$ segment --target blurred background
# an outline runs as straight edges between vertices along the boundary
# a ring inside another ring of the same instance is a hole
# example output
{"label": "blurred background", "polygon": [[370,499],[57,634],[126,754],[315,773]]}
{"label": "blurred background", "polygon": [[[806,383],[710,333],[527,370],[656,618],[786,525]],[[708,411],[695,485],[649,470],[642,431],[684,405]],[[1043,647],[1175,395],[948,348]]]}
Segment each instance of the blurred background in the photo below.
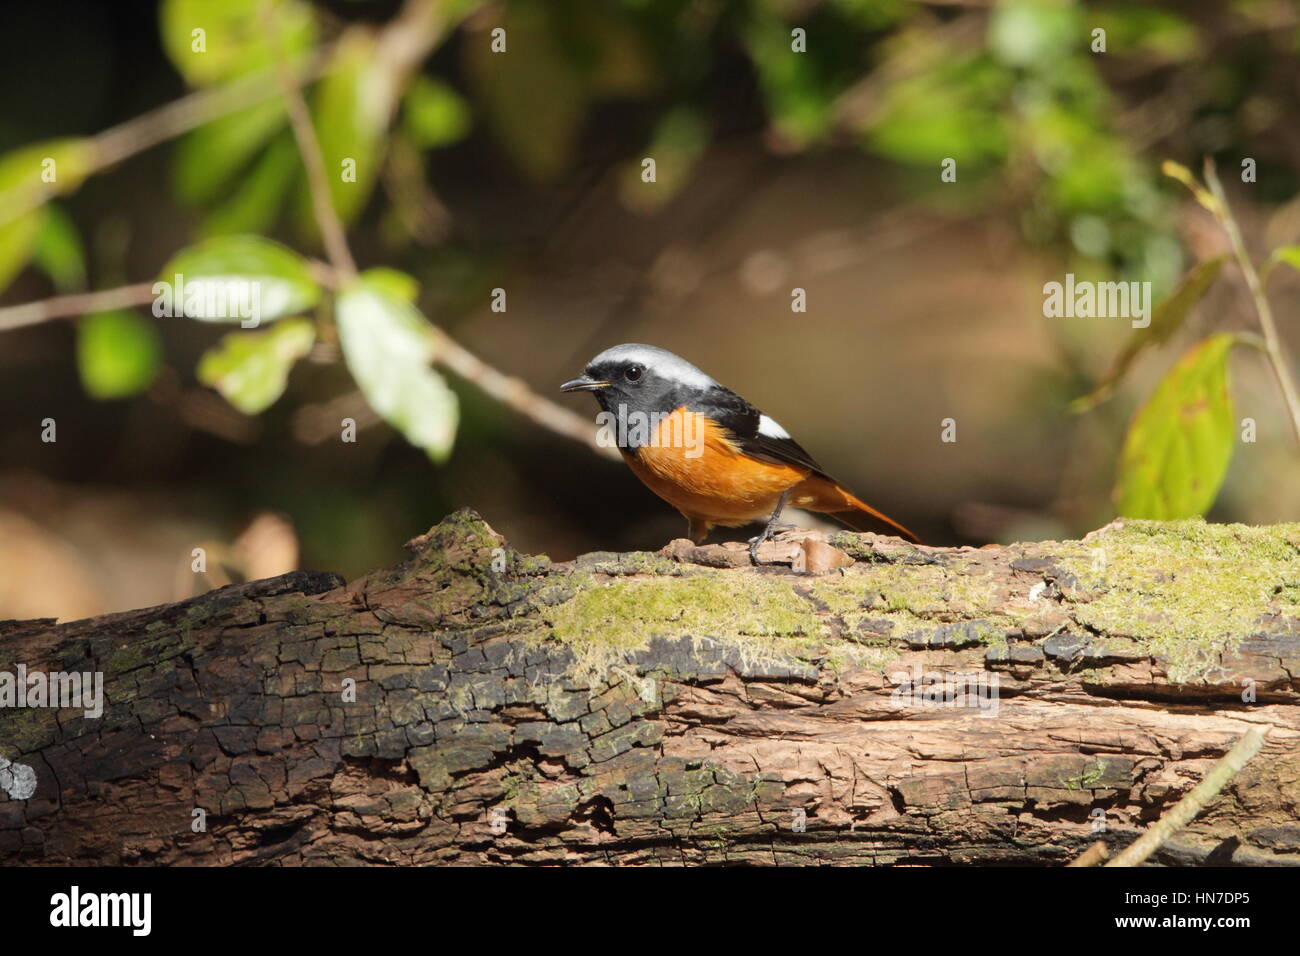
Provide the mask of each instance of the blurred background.
{"label": "blurred background", "polygon": [[[1145,352],[1113,399],[1080,416],[1066,406],[1096,385],[1132,332],[1126,319],[1044,318],[1043,283],[1078,277],[1151,281],[1158,300],[1196,263],[1228,249],[1214,220],[1159,168],[1169,158],[1195,170],[1212,155],[1255,256],[1300,238],[1300,6],[1281,0],[1109,4],[975,0],[385,0],[275,3],[282,48],[267,42],[265,5],[255,0],[47,1],[7,6],[0,44],[0,155],[53,139],[115,133],[103,164],[51,202],[31,254],[8,259],[0,231],[0,308],[154,280],[176,252],[206,237],[254,232],[323,259],[294,140],[277,97],[183,129],[129,123],[171,103],[240,83],[275,84],[267,65],[277,54],[316,71],[305,91],[326,154],[360,155],[361,178],[338,204],[358,266],[399,269],[417,279],[420,312],[484,362],[588,420],[597,409],[587,396],[556,393],[600,349],[625,341],[653,343],[678,352],[776,417],[836,477],[935,544],[1075,537],[1114,518],[1112,484],[1127,421],[1164,372],[1206,331],[1252,327],[1251,301],[1232,265],[1170,342]],[[356,575],[400,560],[403,543],[460,506],[472,506],[518,548],[564,560],[586,550],[657,549],[686,524],[617,462],[529,420],[451,371],[460,411],[452,451],[438,463],[369,410],[328,332],[327,302],[316,347],[292,367],[283,396],[257,415],[244,414],[197,377],[196,365],[232,328],[136,309],[116,318],[59,317],[0,330],[0,618],[77,617],[176,600],[226,582],[304,567]],[[1240,354],[1231,364],[1237,415],[1258,421],[1258,441],[1239,445],[1210,519],[1268,523],[1300,517],[1295,449],[1273,379],[1260,356]],[[1300,354],[1299,275],[1279,268],[1267,286],[1290,355]],[[339,419],[357,420],[357,442],[339,441]],[[192,571],[193,548],[207,551],[207,572]],[[57,442],[41,441],[45,418],[57,421]],[[656,159],[656,182],[642,181],[643,158]],[[944,419],[956,421],[956,442],[941,441]],[[1244,158],[1256,162],[1255,182],[1241,182]],[[193,28],[205,29],[206,51],[193,52]],[[805,290],[806,312],[792,311],[794,288]]]}

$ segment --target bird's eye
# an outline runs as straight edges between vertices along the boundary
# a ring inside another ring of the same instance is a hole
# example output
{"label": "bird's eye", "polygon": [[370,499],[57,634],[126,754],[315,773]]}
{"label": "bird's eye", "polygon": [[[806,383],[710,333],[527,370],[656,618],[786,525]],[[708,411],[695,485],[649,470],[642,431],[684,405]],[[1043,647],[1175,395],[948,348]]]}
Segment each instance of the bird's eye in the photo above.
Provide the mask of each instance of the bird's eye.
{"label": "bird's eye", "polygon": [[631,365],[624,372],[625,379],[630,382],[636,382],[641,378],[644,370],[640,365]]}

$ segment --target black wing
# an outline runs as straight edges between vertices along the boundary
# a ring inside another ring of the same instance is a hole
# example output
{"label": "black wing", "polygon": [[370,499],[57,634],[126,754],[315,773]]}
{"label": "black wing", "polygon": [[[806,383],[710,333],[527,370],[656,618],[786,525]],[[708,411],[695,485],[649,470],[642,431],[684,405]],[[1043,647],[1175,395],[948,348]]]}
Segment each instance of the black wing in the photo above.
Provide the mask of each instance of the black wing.
{"label": "black wing", "polygon": [[760,433],[759,429],[762,413],[745,399],[722,386],[713,387],[700,399],[690,404],[689,409],[704,414],[716,421],[730,432],[732,440],[745,454],[760,460],[806,468],[823,477],[829,477],[807,451],[790,437],[782,438]]}

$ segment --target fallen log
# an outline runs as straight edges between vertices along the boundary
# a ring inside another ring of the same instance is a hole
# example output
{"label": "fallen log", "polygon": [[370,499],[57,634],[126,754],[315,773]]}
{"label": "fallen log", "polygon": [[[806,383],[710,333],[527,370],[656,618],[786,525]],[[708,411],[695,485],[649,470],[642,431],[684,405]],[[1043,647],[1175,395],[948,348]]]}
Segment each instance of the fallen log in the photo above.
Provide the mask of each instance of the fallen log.
{"label": "fallen log", "polygon": [[[563,564],[515,552],[473,512],[461,510],[409,544],[409,561],[347,584],[335,575],[305,571],[223,588],[186,602],[62,624],[37,620],[0,625],[0,759],[0,862],[62,864],[991,864],[1063,865],[1100,840],[1115,854],[1189,791],[1244,732],[1265,731],[1266,745],[1193,822],[1157,851],[1152,862],[1300,865],[1300,527],[1117,522],[1082,540],[981,548],[927,548],[864,533],[791,533],[763,547],[776,566],[750,567],[742,545],[698,547],[679,540],[658,553],[593,553]],[[71,674],[103,675],[103,707],[48,706]],[[12,706],[20,665],[28,691],[45,679],[47,705]]]}

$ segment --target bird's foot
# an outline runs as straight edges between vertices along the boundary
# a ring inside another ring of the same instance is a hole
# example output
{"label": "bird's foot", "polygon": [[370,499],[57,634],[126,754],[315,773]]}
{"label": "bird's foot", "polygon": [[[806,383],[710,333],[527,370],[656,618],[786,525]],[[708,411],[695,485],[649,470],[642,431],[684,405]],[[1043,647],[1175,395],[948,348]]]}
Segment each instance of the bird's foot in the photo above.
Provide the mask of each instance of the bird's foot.
{"label": "bird's foot", "polygon": [[771,539],[778,529],[768,529],[764,533],[749,539],[749,555],[752,565],[757,566],[780,563],[775,561],[764,561],[759,558],[759,548],[762,544]]}

